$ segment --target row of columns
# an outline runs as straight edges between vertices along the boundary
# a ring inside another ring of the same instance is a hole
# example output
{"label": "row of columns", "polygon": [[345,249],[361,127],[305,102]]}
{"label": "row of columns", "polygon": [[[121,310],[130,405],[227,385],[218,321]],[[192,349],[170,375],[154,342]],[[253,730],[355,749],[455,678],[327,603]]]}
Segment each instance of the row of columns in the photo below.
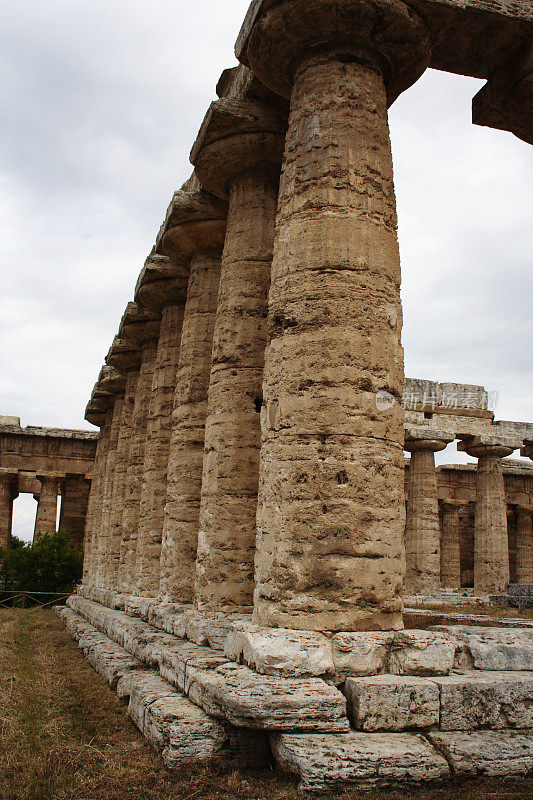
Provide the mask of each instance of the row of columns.
{"label": "row of columns", "polygon": [[[439,518],[439,505],[434,453],[444,449],[454,437],[439,432],[426,432],[422,430],[407,430],[405,449],[411,453],[407,497],[407,516],[405,534],[407,567],[405,587],[408,594],[438,594],[440,587],[461,588],[459,524],[459,512],[464,503],[456,500],[442,501],[442,534]],[[459,445],[459,449],[478,459],[477,468],[474,541],[474,585],[476,593],[481,595],[494,594],[504,591],[510,581],[507,517],[502,458],[511,455],[521,444],[517,441],[508,441],[489,436],[465,438]],[[531,509],[525,505],[518,508],[518,523],[517,580],[526,583],[533,583],[533,537]]]}

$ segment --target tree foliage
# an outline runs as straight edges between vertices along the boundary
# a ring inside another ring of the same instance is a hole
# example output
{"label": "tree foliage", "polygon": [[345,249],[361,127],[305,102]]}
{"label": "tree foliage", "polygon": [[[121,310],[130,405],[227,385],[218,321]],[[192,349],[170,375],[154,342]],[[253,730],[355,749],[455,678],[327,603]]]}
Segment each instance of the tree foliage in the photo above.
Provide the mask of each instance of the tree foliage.
{"label": "tree foliage", "polygon": [[26,543],[12,536],[10,549],[0,548],[0,588],[12,591],[46,592],[53,593],[70,593],[82,577],[83,549],[75,544],[70,534],[63,531],[54,533],[43,534],[33,543]]}

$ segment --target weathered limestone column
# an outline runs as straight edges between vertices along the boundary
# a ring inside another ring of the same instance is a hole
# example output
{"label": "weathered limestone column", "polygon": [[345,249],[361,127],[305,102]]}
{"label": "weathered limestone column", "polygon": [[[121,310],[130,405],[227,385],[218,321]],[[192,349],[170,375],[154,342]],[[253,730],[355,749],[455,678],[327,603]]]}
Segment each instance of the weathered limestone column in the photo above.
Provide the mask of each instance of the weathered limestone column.
{"label": "weathered limestone column", "polygon": [[18,494],[15,488],[16,476],[13,472],[0,468],[0,548],[9,548],[12,528],[12,520],[13,500]]}
{"label": "weathered limestone column", "polygon": [[405,536],[406,562],[405,594],[437,595],[441,585],[440,529],[437,486],[434,453],[443,450],[454,437],[445,433],[419,429],[406,431],[405,449],[411,453],[409,470]]}
{"label": "weathered limestone column", "polygon": [[127,470],[125,476],[123,508],[121,526],[121,537],[114,551],[115,562],[117,566],[116,587],[118,591],[131,592],[136,584],[135,574],[137,558],[137,543],[139,515],[147,434],[149,404],[151,395],[160,323],[160,315],[143,307],[136,303],[129,303],[119,329],[119,337],[140,350],[141,357],[131,424],[131,437],[127,460]]}
{"label": "weathered limestone column", "polygon": [[523,584],[533,584],[533,506],[529,505],[519,505],[517,511],[517,582]]}
{"label": "weathered limestone column", "polygon": [[75,544],[82,547],[84,539],[84,531],[88,505],[88,501],[91,482],[87,480],[84,475],[67,475],[61,490],[61,504],[59,524],[59,530],[70,533]]}
{"label": "weathered limestone column", "polygon": [[267,313],[279,178],[285,138],[286,114],[268,105],[250,100],[223,99],[211,105],[190,158],[203,185],[219,197],[229,199],[227,231],[222,259],[209,388],[196,575],[196,604],[199,609],[213,611],[236,610],[253,605],[257,501],[261,436],[260,425],[264,355],[267,339]]}
{"label": "weathered limestone column", "polygon": [[471,438],[460,443],[457,448],[478,459],[476,495],[474,556],[474,581],[475,591],[477,595],[498,594],[505,590],[510,581],[507,521],[507,511],[502,464],[501,459],[512,454],[521,444],[488,436]]}
{"label": "weathered limestone column", "polygon": [[187,270],[176,264],[172,266],[168,257],[153,255],[150,260],[150,271],[143,271],[137,286],[136,299],[146,307],[161,312],[161,325],[155,361],[151,396],[149,404],[143,481],[141,493],[137,547],[136,594],[158,597],[160,585],[160,561],[167,479],[167,470],[171,431],[171,421],[179,357],[187,281]]}
{"label": "weathered limestone column", "polygon": [[440,501],[442,512],[441,562],[441,583],[443,587],[457,589],[461,588],[460,534],[460,524],[459,511],[466,505],[463,501],[451,499],[444,499]]}
{"label": "weathered limestone column", "polygon": [[59,488],[59,476],[39,475],[36,476],[41,483],[41,487],[36,515],[34,530],[34,542],[42,535],[56,532],[57,514],[57,504]]}
{"label": "weathered limestone column", "polygon": [[113,405],[104,473],[102,481],[100,516],[97,531],[97,546],[95,584],[98,588],[106,588],[108,565],[107,557],[110,532],[110,514],[112,506],[112,492],[116,459],[116,453],[122,415],[123,401],[123,395],[119,394],[115,397]]}
{"label": "weathered limestone column", "polygon": [[83,578],[83,583],[90,586],[95,586],[98,545],[98,536],[105,468],[109,440],[110,426],[112,415],[112,409],[104,412],[101,406],[95,408],[93,398],[86,409],[86,420],[100,426],[100,431],[93,468],[93,474],[89,498],[85,531]]}
{"label": "weathered limestone column", "polygon": [[[265,359],[254,618],[260,624],[312,630],[395,629],[403,627],[401,592],[404,573],[403,412],[400,403],[404,379],[401,334],[400,268],[387,105],[421,76],[429,62],[428,36],[422,20],[400,0],[340,0],[332,7],[330,0],[286,0],[271,6],[263,1],[251,7],[237,45],[237,55],[268,88],[292,100],[280,190],[269,305],[270,342]],[[382,410],[382,391],[392,402]]]}
{"label": "weathered limestone column", "polygon": [[204,191],[182,192],[175,194],[171,213],[161,245],[171,259],[189,257],[190,274],[182,330],[179,362],[176,381],[167,477],[167,489],[161,558],[160,596],[162,600],[192,602],[194,595],[194,580],[198,533],[207,397],[211,364],[212,345],[220,270],[220,262],[226,226],[226,205]]}

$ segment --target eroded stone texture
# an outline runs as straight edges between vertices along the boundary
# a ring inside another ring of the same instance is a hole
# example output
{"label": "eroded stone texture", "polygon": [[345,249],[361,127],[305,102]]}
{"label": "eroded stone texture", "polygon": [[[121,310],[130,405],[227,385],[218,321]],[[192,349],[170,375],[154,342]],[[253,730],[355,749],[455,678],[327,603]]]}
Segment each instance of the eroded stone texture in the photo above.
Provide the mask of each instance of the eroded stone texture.
{"label": "eroded stone texture", "polygon": [[458,625],[450,626],[435,626],[435,630],[452,637],[459,643],[456,654],[456,666],[461,668],[498,671],[520,670],[533,670],[533,629],[506,629],[489,627]]}
{"label": "eroded stone texture", "polygon": [[39,496],[34,529],[34,541],[41,535],[47,533],[55,533],[57,526],[57,503],[59,487],[59,480],[57,477],[42,475],[44,476],[36,475],[41,483],[41,488]]}
{"label": "eroded stone texture", "polygon": [[408,430],[406,434],[405,449],[411,453],[408,483],[406,528],[405,533],[406,563],[405,591],[410,594],[437,594],[440,588],[441,568],[440,533],[437,487],[434,453],[443,450],[453,437],[442,433],[442,439],[435,433],[424,434],[423,430]]}
{"label": "eroded stone texture", "polygon": [[99,525],[101,514],[102,496],[109,438],[112,415],[112,411],[108,411],[101,428],[97,446],[88,505],[85,533],[83,584],[93,585],[96,579]]}
{"label": "eroded stone texture", "polygon": [[126,476],[122,523],[123,532],[119,560],[117,588],[121,591],[134,591],[136,586],[136,553],[140,500],[143,476],[146,441],[148,408],[151,392],[157,347],[157,342],[148,340],[143,346],[134,404],[130,445],[128,453],[128,464]]}
{"label": "eroded stone texture", "polygon": [[417,675],[421,676],[434,675],[447,675],[454,665],[456,643],[454,638],[446,634],[420,630],[406,630],[395,634],[391,652],[389,658],[388,671],[393,674],[402,675]]}
{"label": "eroded stone texture", "polygon": [[109,544],[106,558],[107,564],[106,586],[115,589],[117,585],[120,556],[124,532],[122,524],[128,474],[130,448],[132,439],[133,423],[133,417],[139,374],[138,370],[133,370],[127,373],[117,444],[110,509],[109,532]]}
{"label": "eroded stone texture", "polygon": [[9,473],[0,471],[0,548],[9,548],[10,544],[12,521],[12,513],[14,494],[14,484],[15,476]]}
{"label": "eroded stone texture", "polygon": [[164,242],[170,252],[188,253],[190,260],[190,274],[182,328],[179,362],[176,378],[167,478],[167,489],[160,568],[160,598],[172,602],[192,602],[194,595],[195,564],[198,538],[205,426],[213,337],[220,270],[220,262],[225,232],[225,222],[219,205],[214,204],[206,192],[196,192],[183,198],[182,202],[186,209],[201,201],[202,213],[196,222],[184,222],[185,212],[176,213],[176,224],[167,232]]}
{"label": "eroded stone texture", "polygon": [[375,677],[355,678],[347,678],[344,690],[348,700],[348,715],[356,729],[368,731],[400,731],[411,728],[425,728],[439,724],[439,691],[436,685],[429,680],[422,678],[387,675],[380,675]]}
{"label": "eroded stone texture", "polygon": [[517,513],[517,582],[521,584],[533,584],[533,506],[519,506]]}
{"label": "eroded stone texture", "polygon": [[509,777],[528,775],[533,769],[533,736],[531,731],[503,731],[494,731],[459,732],[445,732],[435,731],[428,734],[429,740],[446,758],[453,768],[454,773],[458,776],[476,776],[480,775]]}
{"label": "eroded stone texture", "polygon": [[141,493],[137,549],[136,584],[138,592],[147,596],[157,596],[160,588],[160,561],[167,479],[167,469],[170,443],[172,411],[180,349],[184,307],[181,303],[166,306],[163,310],[158,344],[154,367],[153,381],[148,411],[148,422],[144,464],[144,475]]}
{"label": "eroded stone texture", "polygon": [[497,594],[506,588],[510,580],[507,521],[506,506],[502,464],[501,459],[510,455],[519,445],[510,446],[496,439],[478,437],[472,440],[467,440],[459,445],[459,449],[463,449],[470,455],[478,458],[477,476],[475,524],[474,571],[474,586],[477,594]]}
{"label": "eroded stone texture", "polygon": [[113,404],[105,466],[102,482],[101,507],[97,538],[97,561],[95,582],[98,587],[106,587],[108,569],[107,556],[109,551],[110,527],[110,519],[112,508],[112,499],[118,440],[122,416],[123,396],[117,395]]}
{"label": "eroded stone texture", "polygon": [[363,788],[400,783],[443,779],[450,776],[447,761],[421,736],[404,733],[373,733],[351,732],[344,734],[275,734],[271,736],[271,746],[278,765],[286,771],[299,777],[299,789],[308,792],[321,792],[351,785]]}
{"label": "eroded stone texture", "polygon": [[[267,338],[267,297],[269,288],[279,176],[284,143],[279,116],[269,106],[248,101],[220,100],[213,104],[200,133],[193,155],[196,171],[204,186],[222,197],[229,195],[228,223],[222,260],[214,335],[206,427],[196,579],[196,603],[200,609],[214,611],[250,607],[253,602],[257,497],[259,473],[260,425],[264,355]],[[209,140],[218,133],[215,142]]]}
{"label": "eroded stone texture", "polygon": [[[318,630],[391,629],[402,627],[400,592],[404,573],[403,528],[403,415],[400,403],[404,377],[401,343],[400,267],[385,84],[376,70],[358,63],[357,46],[350,51],[350,42],[365,40],[369,54],[377,41],[396,64],[393,95],[413,82],[424,70],[428,60],[426,36],[421,21],[400,3],[387,4],[387,14],[360,16],[356,3],[343,3],[341,15],[331,14],[329,3],[317,2],[281,2],[258,16],[249,38],[245,57],[263,84],[292,98],[280,192],[269,304],[270,343],[266,351],[258,516],[255,611],[258,624]],[[403,33],[401,59],[387,36],[392,17]],[[326,30],[331,48],[317,56],[313,32]],[[386,409],[378,409],[377,394],[384,389],[392,401]],[[335,50],[334,41],[342,41],[343,57]]]}
{"label": "eroded stone texture", "polygon": [[87,512],[89,494],[90,490],[90,483],[84,476],[72,475],[68,475],[62,485],[61,494],[61,504],[59,524],[59,530],[65,531],[71,534],[74,542],[79,546],[83,545],[84,537],[84,530]]}
{"label": "eroded stone texture", "polygon": [[460,529],[459,511],[465,504],[458,500],[441,500],[442,514],[441,560],[441,583],[443,587],[457,589],[461,587]]}

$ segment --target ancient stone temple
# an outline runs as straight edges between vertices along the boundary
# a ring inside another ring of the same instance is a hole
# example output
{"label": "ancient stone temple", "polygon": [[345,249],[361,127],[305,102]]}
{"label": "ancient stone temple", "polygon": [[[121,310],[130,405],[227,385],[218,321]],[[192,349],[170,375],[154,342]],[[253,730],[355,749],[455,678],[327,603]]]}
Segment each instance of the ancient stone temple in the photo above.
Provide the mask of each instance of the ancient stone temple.
{"label": "ancient stone temple", "polygon": [[[496,421],[485,388],[405,379],[401,338],[400,264],[387,110],[430,67],[488,79],[474,101],[474,123],[498,127],[533,143],[533,3],[495,0],[253,0],[237,42],[239,66],[224,71],[191,153],[194,174],[175,195],[121,320],[87,407],[86,419],[100,427],[85,533],[84,580],[61,614],[90,661],[128,703],[132,718],[171,766],[198,759],[238,756],[244,728],[249,747],[270,748],[281,767],[299,775],[302,789],[442,779],[463,773],[522,774],[533,767],[533,632],[528,628],[443,626],[421,631],[405,625],[403,599],[470,587],[482,598],[502,593],[510,582],[533,583],[533,471],[527,462],[508,458],[518,451],[532,458],[533,423]],[[478,463],[435,469],[435,455],[454,441]]]}
{"label": "ancient stone temple", "polygon": [[9,547],[12,527],[13,502],[19,494],[30,493],[38,502],[35,524],[34,537],[56,531],[58,500],[61,499],[59,529],[69,533],[78,544],[83,544],[87,508],[91,483],[93,464],[99,435],[90,431],[35,427],[21,427],[19,417],[0,416],[0,547]]}

